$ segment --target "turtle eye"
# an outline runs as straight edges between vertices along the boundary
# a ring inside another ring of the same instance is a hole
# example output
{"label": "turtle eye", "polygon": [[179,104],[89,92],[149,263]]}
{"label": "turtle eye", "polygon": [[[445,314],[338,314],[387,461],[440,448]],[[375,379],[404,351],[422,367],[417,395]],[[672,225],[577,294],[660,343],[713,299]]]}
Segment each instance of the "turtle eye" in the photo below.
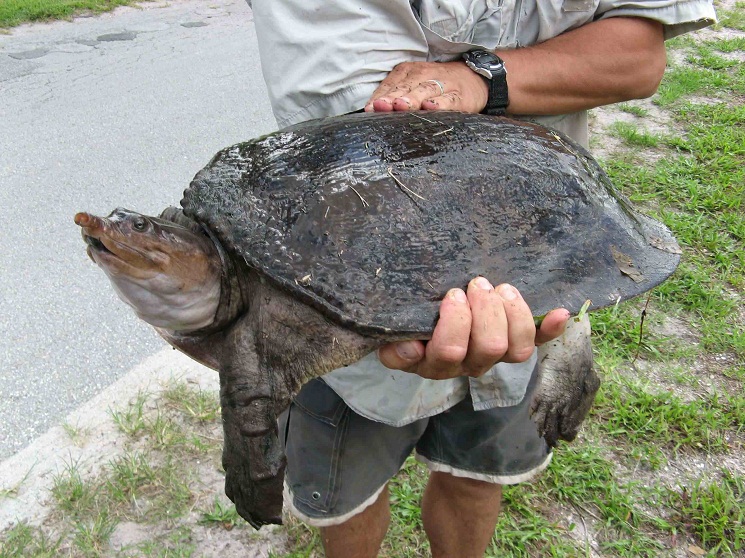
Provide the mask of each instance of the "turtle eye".
{"label": "turtle eye", "polygon": [[146,228],[147,223],[145,219],[141,217],[139,217],[134,220],[132,225],[135,231],[140,231],[140,232],[145,230]]}

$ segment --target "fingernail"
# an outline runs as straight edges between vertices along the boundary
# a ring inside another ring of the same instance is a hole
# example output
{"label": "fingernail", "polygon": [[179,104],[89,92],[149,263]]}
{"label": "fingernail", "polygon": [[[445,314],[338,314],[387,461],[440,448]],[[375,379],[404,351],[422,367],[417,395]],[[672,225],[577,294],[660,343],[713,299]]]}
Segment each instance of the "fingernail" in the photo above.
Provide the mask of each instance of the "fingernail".
{"label": "fingernail", "polygon": [[482,277],[478,277],[474,280],[474,284],[480,288],[486,290],[490,290],[494,288],[486,278]]}
{"label": "fingernail", "polygon": [[420,357],[419,351],[417,349],[417,345],[413,342],[402,342],[395,345],[397,355],[406,360],[418,360]]}
{"label": "fingernail", "polygon": [[507,300],[515,300],[518,296],[516,289],[512,286],[508,284],[501,284],[498,291],[501,297]]}
{"label": "fingernail", "polygon": [[464,291],[460,289],[452,289],[448,292],[448,296],[458,302],[463,303],[467,302],[467,297]]}
{"label": "fingernail", "polygon": [[400,97],[395,100],[400,101],[401,101],[405,103],[407,107],[411,108],[411,102],[408,98],[404,97]]}

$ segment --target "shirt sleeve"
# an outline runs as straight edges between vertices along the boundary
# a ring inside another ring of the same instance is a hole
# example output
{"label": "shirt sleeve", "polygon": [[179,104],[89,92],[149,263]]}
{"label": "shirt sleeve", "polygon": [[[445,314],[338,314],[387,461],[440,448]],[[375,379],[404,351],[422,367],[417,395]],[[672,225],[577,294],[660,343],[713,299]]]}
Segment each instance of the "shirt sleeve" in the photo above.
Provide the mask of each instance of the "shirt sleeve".
{"label": "shirt sleeve", "polygon": [[664,27],[664,35],[666,40],[682,34],[700,29],[716,23],[716,14],[711,0],[690,0],[686,1],[670,0],[654,0],[631,2],[627,0],[601,0],[596,11],[596,19],[600,19],[612,17],[636,17],[648,19],[660,22]]}
{"label": "shirt sleeve", "polygon": [[380,82],[398,63],[409,60],[427,60],[427,43],[407,0],[251,0],[262,70],[275,116],[280,127],[315,118],[340,114],[361,109]]}

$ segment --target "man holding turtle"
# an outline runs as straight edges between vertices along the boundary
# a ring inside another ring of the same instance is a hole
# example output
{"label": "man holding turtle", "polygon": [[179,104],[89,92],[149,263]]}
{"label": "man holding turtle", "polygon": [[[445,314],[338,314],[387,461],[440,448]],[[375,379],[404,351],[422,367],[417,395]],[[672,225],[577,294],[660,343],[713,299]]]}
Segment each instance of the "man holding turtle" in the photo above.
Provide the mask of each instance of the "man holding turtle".
{"label": "man holding turtle", "polygon": [[[466,292],[453,288],[441,303],[440,318],[431,341],[392,344],[350,366],[306,384],[280,422],[288,459],[285,502],[300,519],[319,527],[328,557],[376,557],[389,523],[387,483],[413,449],[432,472],[422,500],[422,519],[435,557],[482,556],[492,536],[500,507],[501,485],[527,481],[549,465],[553,440],[544,441],[530,417],[530,406],[542,367],[558,367],[581,385],[574,402],[576,416],[567,418],[571,439],[596,390],[587,322],[568,322],[566,309],[551,311],[536,332],[531,312],[518,290],[509,285],[493,286],[482,276],[471,281]],[[455,110],[530,119],[560,130],[587,147],[587,109],[654,94],[666,66],[665,39],[712,24],[716,20],[711,1],[619,0],[251,0],[263,70],[276,119],[280,127],[311,119],[362,110],[370,112]],[[535,346],[547,342],[539,357]]]}

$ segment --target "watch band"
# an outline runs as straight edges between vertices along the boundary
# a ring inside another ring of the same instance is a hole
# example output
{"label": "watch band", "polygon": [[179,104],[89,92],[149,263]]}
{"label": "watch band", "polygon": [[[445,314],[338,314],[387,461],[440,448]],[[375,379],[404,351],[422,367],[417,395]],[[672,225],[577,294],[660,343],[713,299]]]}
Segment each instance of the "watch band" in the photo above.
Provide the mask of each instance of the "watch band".
{"label": "watch band", "polygon": [[473,50],[463,54],[463,58],[467,66],[480,75],[486,80],[488,87],[488,96],[487,103],[482,113],[493,115],[504,115],[509,104],[508,91],[506,75],[507,74],[504,61],[495,54],[485,50]]}

